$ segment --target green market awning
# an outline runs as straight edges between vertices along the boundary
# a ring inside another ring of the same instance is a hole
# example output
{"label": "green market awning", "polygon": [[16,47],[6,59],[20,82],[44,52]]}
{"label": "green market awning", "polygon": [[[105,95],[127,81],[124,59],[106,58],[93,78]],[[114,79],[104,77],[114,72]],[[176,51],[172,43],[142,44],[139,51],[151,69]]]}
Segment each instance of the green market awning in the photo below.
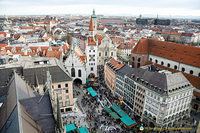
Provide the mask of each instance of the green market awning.
{"label": "green market awning", "polygon": [[65,126],[66,129],[66,133],[68,133],[72,131],[76,130],[76,128],[74,124],[70,124]]}
{"label": "green market awning", "polygon": [[121,110],[116,104],[112,105],[111,107],[116,113]]}
{"label": "green market awning", "polygon": [[136,122],[131,119],[127,114],[126,116],[125,116],[121,118],[120,118],[123,123],[128,126],[130,126],[136,124]]}
{"label": "green market awning", "polygon": [[105,111],[106,110],[109,114],[110,113],[113,111],[111,109],[106,106],[103,107]]}
{"label": "green market awning", "polygon": [[97,93],[94,91],[90,91],[91,96],[93,97],[97,96]]}
{"label": "green market awning", "polygon": [[119,110],[117,113],[122,117],[127,116],[127,115],[123,110]]}
{"label": "green market awning", "polygon": [[87,88],[88,91],[91,92],[89,91],[94,91],[92,87]]}
{"label": "green market awning", "polygon": [[93,97],[97,96],[97,93],[92,89],[94,88],[91,87],[87,88],[87,89],[91,95]]}
{"label": "green market awning", "polygon": [[120,117],[123,117],[127,115],[122,109],[115,104],[112,106],[111,107],[116,113],[120,115]]}
{"label": "green market awning", "polygon": [[79,133],[89,133],[87,129],[86,130],[85,126],[82,127],[78,129]]}
{"label": "green market awning", "polygon": [[121,118],[114,112],[112,112],[109,113],[111,116],[112,117],[116,120]]}

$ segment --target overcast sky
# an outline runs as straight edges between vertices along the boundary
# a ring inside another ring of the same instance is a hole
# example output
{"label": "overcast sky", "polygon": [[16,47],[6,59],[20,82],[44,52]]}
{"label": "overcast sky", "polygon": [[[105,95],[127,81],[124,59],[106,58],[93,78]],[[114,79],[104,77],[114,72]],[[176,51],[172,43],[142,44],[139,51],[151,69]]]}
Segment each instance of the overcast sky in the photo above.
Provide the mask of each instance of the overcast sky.
{"label": "overcast sky", "polygon": [[109,15],[126,15],[137,16],[140,14],[151,14],[157,16],[157,14],[160,15],[172,16],[172,17],[176,15],[183,16],[200,16],[200,0],[0,0],[0,15],[35,15],[58,14],[84,14],[82,15],[91,14],[94,7],[95,11],[96,9],[96,14]]}

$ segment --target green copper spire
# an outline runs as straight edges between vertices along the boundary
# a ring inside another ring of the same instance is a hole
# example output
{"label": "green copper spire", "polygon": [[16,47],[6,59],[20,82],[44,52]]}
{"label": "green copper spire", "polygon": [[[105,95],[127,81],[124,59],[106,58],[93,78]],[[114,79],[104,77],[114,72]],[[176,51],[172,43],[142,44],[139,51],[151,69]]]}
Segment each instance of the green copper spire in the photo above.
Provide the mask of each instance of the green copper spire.
{"label": "green copper spire", "polygon": [[93,9],[93,13],[91,17],[93,18],[97,18],[96,14],[95,13],[95,9]]}

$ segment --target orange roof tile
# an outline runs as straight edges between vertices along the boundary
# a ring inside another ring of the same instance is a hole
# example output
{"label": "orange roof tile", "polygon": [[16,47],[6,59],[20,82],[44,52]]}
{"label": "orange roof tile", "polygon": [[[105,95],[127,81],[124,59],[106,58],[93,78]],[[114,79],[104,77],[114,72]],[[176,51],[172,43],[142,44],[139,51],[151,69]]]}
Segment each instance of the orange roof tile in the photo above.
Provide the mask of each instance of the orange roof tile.
{"label": "orange roof tile", "polygon": [[88,37],[88,45],[96,45],[96,42],[94,37]]}
{"label": "orange roof tile", "polygon": [[9,44],[0,44],[0,49],[1,47],[5,47]]}
{"label": "orange roof tile", "polygon": [[153,39],[140,39],[136,46],[132,51],[132,53],[141,54],[150,54],[173,60],[194,66],[200,67],[200,48],[196,47],[188,46],[182,44],[178,44],[169,42],[161,41]]}
{"label": "orange roof tile", "polygon": [[119,44],[124,42],[124,39],[120,38],[113,38],[112,41],[118,43],[119,43]]}
{"label": "orange roof tile", "polygon": [[94,35],[97,37],[98,41],[98,45],[102,44],[101,43],[101,41],[104,37],[101,35],[99,34]]}
{"label": "orange roof tile", "polygon": [[58,59],[59,61],[62,57],[62,52],[60,51],[47,51],[46,56],[47,57],[54,57]]}
{"label": "orange roof tile", "polygon": [[117,61],[113,58],[111,58],[110,61],[111,65],[112,63],[113,68],[118,68],[119,69],[123,67],[125,65]]}
{"label": "orange roof tile", "polygon": [[21,29],[33,29],[33,27],[31,26],[25,26],[21,27]]}
{"label": "orange roof tile", "polygon": [[138,43],[137,43],[135,47],[132,51],[132,53],[139,54],[147,54],[148,52],[148,40],[146,39],[140,39]]}
{"label": "orange roof tile", "polygon": [[5,32],[0,32],[0,36],[4,37],[2,38],[6,37],[7,33]]}
{"label": "orange roof tile", "polygon": [[89,31],[94,31],[93,22],[92,17],[90,20]]}

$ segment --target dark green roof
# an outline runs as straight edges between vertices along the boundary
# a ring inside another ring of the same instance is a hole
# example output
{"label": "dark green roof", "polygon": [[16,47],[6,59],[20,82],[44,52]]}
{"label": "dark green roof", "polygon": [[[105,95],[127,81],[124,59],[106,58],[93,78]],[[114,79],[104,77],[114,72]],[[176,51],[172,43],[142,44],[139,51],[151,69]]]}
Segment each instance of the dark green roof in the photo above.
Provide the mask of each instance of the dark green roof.
{"label": "dark green roof", "polygon": [[106,106],[102,107],[109,113],[113,111],[112,110]]}
{"label": "dark green roof", "polygon": [[116,112],[120,111],[121,109],[115,104],[110,107]]}
{"label": "dark green roof", "polygon": [[109,113],[111,116],[112,117],[116,120],[121,118],[114,112],[112,112]]}

